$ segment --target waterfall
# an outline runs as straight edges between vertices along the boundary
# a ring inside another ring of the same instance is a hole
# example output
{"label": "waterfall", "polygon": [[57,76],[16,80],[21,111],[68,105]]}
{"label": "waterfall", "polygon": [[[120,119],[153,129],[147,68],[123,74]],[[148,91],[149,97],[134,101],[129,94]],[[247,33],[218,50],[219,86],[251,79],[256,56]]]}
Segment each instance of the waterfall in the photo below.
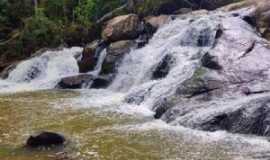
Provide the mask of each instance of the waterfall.
{"label": "waterfall", "polygon": [[42,89],[50,89],[54,87],[60,79],[64,77],[73,75],[78,73],[79,71],[76,59],[81,53],[83,48],[76,47],[68,49],[67,48],[59,50],[54,50],[56,51],[51,50],[45,51],[42,55],[31,58],[18,64],[14,70],[10,72],[9,77],[5,80],[0,80],[0,88],[2,92],[9,91],[31,90]]}
{"label": "waterfall", "polygon": [[97,76],[99,75],[102,69],[102,66],[105,59],[107,55],[107,53],[106,49],[102,48],[101,51],[97,51],[100,53],[98,53],[99,57],[98,55],[98,60],[96,65],[93,71],[91,71],[88,73],[96,77]]}
{"label": "waterfall", "polygon": [[[155,112],[155,118],[160,118],[173,125],[181,125],[197,129],[208,130],[224,129],[223,124],[234,124],[237,118],[232,120],[228,117],[238,115],[244,122],[252,122],[252,127],[245,132],[250,133],[257,121],[261,121],[265,129],[254,134],[269,134],[267,118],[256,120],[258,116],[268,117],[261,110],[268,110],[268,94],[264,95],[260,102],[255,94],[267,92],[269,87],[270,71],[270,54],[265,41],[257,34],[256,30],[241,18],[243,14],[249,13],[242,10],[237,14],[233,13],[213,12],[209,14],[199,15],[179,16],[166,25],[160,28],[145,47],[132,50],[125,55],[117,69],[114,79],[109,87],[104,90],[89,90],[91,96],[90,101],[91,106],[96,106],[92,103],[109,105],[117,99],[119,106],[125,108],[136,108],[144,111],[149,115],[149,111]],[[76,58],[82,52],[82,48],[71,48],[57,51],[49,51],[18,64],[6,80],[0,80],[0,88],[2,92],[9,91],[47,89],[53,89],[61,78],[79,74]],[[87,74],[99,76],[107,53],[105,47],[101,44],[96,53],[98,60],[95,69]],[[253,118],[248,109],[256,111],[257,117]],[[226,130],[238,132],[237,129],[225,127]],[[83,101],[87,101],[88,97],[82,96]],[[88,89],[89,84],[83,86]],[[247,112],[247,116],[242,116]],[[215,125],[214,129],[210,127]],[[243,96],[251,96],[247,98]]]}
{"label": "waterfall", "polygon": [[[118,69],[118,74],[110,87],[111,90],[127,92],[127,99],[137,104],[142,104],[143,106],[147,106],[151,109],[156,104],[170,96],[175,94],[177,86],[179,86],[182,82],[191,77],[199,64],[199,60],[203,53],[207,52],[214,45],[215,37],[218,27],[218,19],[215,19],[211,16],[206,16],[196,21],[192,22],[192,19],[178,19],[165,26],[158,31],[146,47],[136,50],[134,50],[125,57],[122,64]],[[159,79],[153,79],[153,73],[162,60],[169,56],[172,61],[168,64],[170,68],[166,77]]]}

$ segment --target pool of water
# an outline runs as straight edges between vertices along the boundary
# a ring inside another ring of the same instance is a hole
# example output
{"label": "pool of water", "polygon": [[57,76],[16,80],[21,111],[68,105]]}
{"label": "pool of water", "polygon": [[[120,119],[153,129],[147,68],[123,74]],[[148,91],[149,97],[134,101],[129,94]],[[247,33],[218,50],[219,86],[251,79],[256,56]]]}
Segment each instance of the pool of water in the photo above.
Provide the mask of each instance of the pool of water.
{"label": "pool of water", "polygon": [[[150,116],[135,114],[128,114],[124,112],[115,111],[109,108],[114,106],[102,107],[92,107],[85,104],[80,107],[81,103],[71,103],[75,97],[81,97],[83,93],[78,91],[64,91],[53,90],[49,91],[41,91],[0,95],[0,160],[54,160],[56,152],[66,152],[70,158],[81,160],[155,160],[163,159],[166,160],[227,160],[239,158],[243,155],[249,155],[248,151],[239,154],[234,144],[230,141],[222,140],[216,136],[222,133],[211,134],[198,132],[179,127],[168,126],[161,121],[155,120]],[[57,149],[28,150],[24,146],[25,142],[30,135],[42,131],[52,131],[64,134],[68,141],[63,148]]]}

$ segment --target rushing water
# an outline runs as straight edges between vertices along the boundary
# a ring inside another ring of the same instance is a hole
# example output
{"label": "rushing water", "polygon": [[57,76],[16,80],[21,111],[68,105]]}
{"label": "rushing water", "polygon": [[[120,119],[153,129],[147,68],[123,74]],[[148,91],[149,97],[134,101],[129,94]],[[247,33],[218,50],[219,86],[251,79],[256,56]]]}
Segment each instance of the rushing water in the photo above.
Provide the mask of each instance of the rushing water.
{"label": "rushing water", "polygon": [[[39,91],[37,92],[20,93],[12,95],[4,95],[0,97],[0,115],[1,119],[0,124],[0,138],[1,142],[0,149],[0,156],[1,160],[47,160],[52,159],[50,155],[54,155],[54,151],[29,151],[23,148],[23,144],[28,136],[36,131],[47,130],[63,133],[67,137],[69,141],[64,150],[77,159],[113,159],[117,160],[128,159],[154,159],[180,159],[186,160],[193,159],[198,160],[202,158],[212,160],[226,160],[243,157],[253,157],[257,154],[249,151],[256,147],[256,152],[260,153],[268,144],[262,139],[256,138],[245,138],[239,135],[232,135],[224,132],[208,133],[192,130],[181,127],[172,127],[159,120],[153,120],[149,115],[144,115],[140,112],[135,112],[130,108],[125,108],[117,107],[116,99],[107,100],[107,104],[101,103],[106,98],[98,100],[94,98],[96,107],[86,106],[81,102],[80,92],[64,91]],[[89,91],[83,91],[84,96]],[[121,95],[115,95],[115,99]],[[109,100],[111,104],[108,106]]]}
{"label": "rushing water", "polygon": [[[165,99],[172,97],[176,94],[177,87],[194,74],[199,66],[201,54],[212,50],[215,43],[216,36],[221,23],[228,27],[227,30],[246,31],[245,36],[256,36],[251,27],[237,17],[233,17],[218,13],[217,14],[188,18],[179,18],[162,27],[153,37],[149,44],[142,48],[127,53],[118,69],[115,79],[107,89],[93,90],[79,90],[73,91],[53,89],[61,78],[78,74],[79,70],[77,64],[76,57],[80,56],[82,49],[77,47],[55,51],[48,51],[38,56],[25,61],[17,65],[6,80],[0,80],[0,160],[41,160],[54,159],[49,155],[54,155],[56,151],[46,150],[42,151],[29,151],[22,146],[29,135],[42,130],[48,130],[63,133],[69,141],[61,151],[65,151],[76,159],[88,160],[93,159],[107,159],[122,160],[129,159],[133,160],[138,159],[191,160],[189,159],[199,160],[266,159],[270,157],[270,144],[265,137],[248,136],[228,133],[224,131],[208,132],[187,128],[180,125],[172,125],[153,118],[155,106]],[[197,113],[196,107],[183,108],[192,111],[185,121],[190,121],[194,123],[202,121],[204,117],[217,108],[217,104],[222,105],[226,111],[232,103],[223,98],[218,103],[209,104],[211,108],[202,108],[208,111]],[[170,70],[165,78],[153,80],[153,73],[159,64],[166,56],[172,57],[169,66]],[[104,49],[100,54],[99,60],[94,71],[88,74],[99,74],[103,62],[107,53]],[[242,104],[250,97],[232,102]]]}

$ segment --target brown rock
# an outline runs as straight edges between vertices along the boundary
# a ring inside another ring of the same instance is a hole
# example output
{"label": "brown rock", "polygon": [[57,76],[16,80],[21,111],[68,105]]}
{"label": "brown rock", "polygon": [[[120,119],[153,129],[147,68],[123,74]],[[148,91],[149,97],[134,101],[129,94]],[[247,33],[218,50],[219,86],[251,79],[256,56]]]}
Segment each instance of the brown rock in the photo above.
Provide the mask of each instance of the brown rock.
{"label": "brown rock", "polygon": [[159,16],[149,16],[145,18],[145,22],[148,24],[149,24],[156,29],[169,22],[170,18],[170,16],[166,15],[161,15]]}
{"label": "brown rock", "polygon": [[121,40],[135,39],[134,38],[138,37],[138,36],[140,32],[140,23],[139,18],[137,15],[133,14],[128,14],[130,15],[119,16],[114,18],[108,22],[104,29],[102,33],[102,38],[106,41],[113,42]]}
{"label": "brown rock", "polygon": [[96,49],[97,49],[99,44],[98,41],[95,41],[91,43],[86,46],[83,51],[81,60],[79,61],[78,62],[79,69],[80,73],[84,73],[94,69],[94,68],[96,64],[96,56],[95,58]]}

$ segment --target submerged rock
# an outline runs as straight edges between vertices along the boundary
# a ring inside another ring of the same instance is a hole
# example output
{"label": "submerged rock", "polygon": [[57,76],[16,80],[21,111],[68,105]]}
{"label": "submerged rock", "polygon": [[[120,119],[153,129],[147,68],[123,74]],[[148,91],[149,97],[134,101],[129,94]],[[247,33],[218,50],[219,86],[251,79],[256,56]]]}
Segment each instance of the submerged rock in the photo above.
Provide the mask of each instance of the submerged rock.
{"label": "submerged rock", "polygon": [[64,136],[61,135],[57,133],[49,132],[43,132],[39,134],[34,136],[31,136],[27,139],[26,146],[32,148],[45,147],[49,147],[63,145],[66,140],[65,140]]}

